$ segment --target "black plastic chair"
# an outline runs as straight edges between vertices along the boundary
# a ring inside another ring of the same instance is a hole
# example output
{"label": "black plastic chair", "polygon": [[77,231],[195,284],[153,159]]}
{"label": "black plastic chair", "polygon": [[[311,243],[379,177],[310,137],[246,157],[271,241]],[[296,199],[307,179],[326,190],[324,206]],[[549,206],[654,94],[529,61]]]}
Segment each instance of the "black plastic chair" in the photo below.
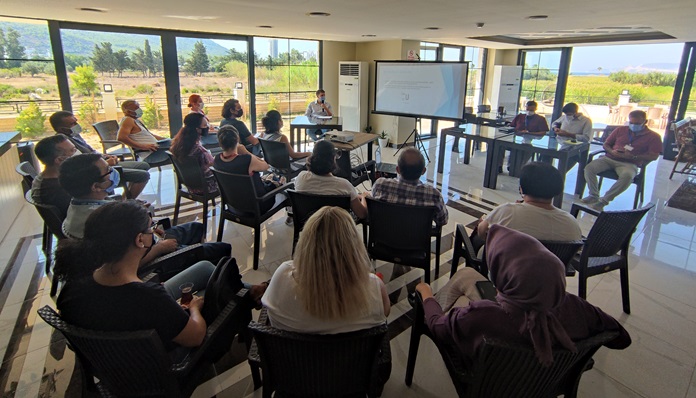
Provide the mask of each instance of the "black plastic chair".
{"label": "black plastic chair", "polygon": [[598,138],[593,137],[591,141],[590,140],[590,144],[602,145],[614,130],[619,127],[622,127],[622,125],[607,125],[604,129],[601,136]]}
{"label": "black plastic chair", "polygon": [[423,303],[420,294],[416,292],[414,315],[405,379],[405,384],[411,386],[421,335],[426,335],[434,342],[444,361],[459,397],[484,397],[488,398],[529,397],[555,397],[562,394],[566,397],[576,397],[581,374],[592,367],[592,356],[603,344],[618,337],[618,332],[604,332],[581,341],[576,342],[577,353],[562,349],[553,349],[553,364],[546,368],[537,360],[533,346],[510,343],[485,337],[474,358],[464,358],[455,346],[434,339],[424,321]]}
{"label": "black plastic chair", "polygon": [[566,276],[571,277],[575,275],[575,269],[572,267],[571,262],[575,257],[580,249],[584,246],[584,241],[551,241],[539,240],[547,249],[558,257],[564,265],[566,269]]}
{"label": "black plastic chair", "polygon": [[[199,383],[203,381],[203,376],[212,369],[212,359],[219,355],[213,351],[230,345],[235,335],[243,330],[249,319],[246,314],[249,310],[241,302],[234,300],[229,302],[213,322],[207,328],[205,338],[201,346],[193,350],[181,363],[173,364],[165,350],[161,339],[155,330],[127,332],[108,332],[88,330],[68,324],[49,306],[45,306],[38,310],[39,316],[45,321],[64,335],[82,365],[83,371],[83,384],[89,392],[99,392],[101,396],[138,397],[152,396],[163,397],[189,397]],[[95,384],[95,376],[100,383]]]}
{"label": "black plastic chair", "polygon": [[99,122],[92,125],[99,136],[103,149],[103,153],[115,156],[124,161],[126,158],[135,159],[133,152],[117,139],[119,127],[117,120],[107,120],[105,121]]}
{"label": "black plastic chair", "polygon": [[384,325],[353,332],[330,335],[319,335],[305,334],[283,331],[261,323],[252,322],[248,325],[256,342],[249,355],[249,360],[253,370],[260,363],[262,371],[263,397],[270,398],[275,391],[276,396],[291,397],[376,397],[380,395],[391,370],[391,356],[387,334],[388,328]]}
{"label": "black plastic chair", "polygon": [[597,217],[597,218],[586,238],[584,247],[579,257],[572,261],[573,267],[578,271],[579,279],[578,296],[586,299],[587,291],[587,278],[616,270],[620,271],[623,312],[630,315],[629,281],[628,276],[628,257],[631,238],[641,220],[654,205],[650,202],[647,206],[635,210],[598,212],[591,208],[578,204],[573,204],[571,208],[571,215],[576,217],[581,210]]}
{"label": "black plastic chair", "polygon": [[[318,210],[325,206],[333,206],[342,208],[348,211],[351,211],[351,200],[349,195],[320,195],[303,192],[299,192],[294,190],[287,190],[293,211],[293,225],[294,229],[293,242],[293,254],[300,234],[307,220]],[[367,222],[364,220],[358,220],[355,222],[363,225],[363,237],[365,245],[367,245]]]}
{"label": "black plastic chair", "polygon": [[[279,211],[290,204],[288,198],[284,196],[278,197],[277,195],[292,187],[292,184],[285,184],[267,193],[263,197],[258,197],[251,176],[247,175],[239,175],[222,172],[211,168],[217,181],[221,196],[221,211],[218,231],[217,242],[222,241],[225,220],[229,220],[239,224],[254,228],[254,259],[253,270],[258,269],[260,246],[260,225]],[[262,202],[275,199],[274,205],[266,212],[261,211]]]}
{"label": "black plastic chair", "polygon": [[[25,194],[25,200],[30,204],[34,206],[44,222],[43,251],[46,258],[46,262],[45,269],[46,275],[52,275],[51,269],[52,255],[52,243],[54,234],[59,241],[66,238],[62,230],[63,219],[60,214],[60,212],[55,206],[38,203],[32,197],[32,190],[30,189]],[[58,280],[53,275],[50,292],[50,296],[55,296],[58,288]]]}
{"label": "black plastic chair", "polygon": [[291,160],[286,144],[282,142],[259,139],[264,155],[264,159],[272,168],[277,174],[285,176],[288,181],[298,175],[301,171],[305,170],[305,164],[294,161]]}
{"label": "black plastic chair", "polygon": [[[644,198],[644,184],[646,168],[648,163],[646,163],[639,168],[639,171],[631,183],[636,185],[636,190],[634,200],[633,209],[637,209],[639,203],[642,205]],[[604,178],[615,180],[617,180],[618,176],[614,170],[611,169],[600,173],[598,175],[599,190],[601,188]],[[601,150],[590,153],[587,164],[591,162],[595,156],[605,152],[604,150]]]}
{"label": "black plastic chair", "polygon": [[[215,198],[220,196],[219,190],[208,192],[208,180],[214,180],[213,176],[206,177],[196,159],[191,157],[180,159],[175,158],[171,152],[167,151],[175,172],[177,187],[175,206],[173,220],[173,224],[177,226],[181,202],[181,198],[183,197],[203,204],[202,224],[207,232],[208,206],[208,202],[212,202],[212,207],[214,210],[216,205]],[[203,195],[195,193],[191,190],[197,190],[204,191]]]}
{"label": "black plastic chair", "polygon": [[431,237],[436,236],[435,271],[436,275],[439,275],[439,260],[441,240],[441,227],[433,227],[433,218],[435,214],[435,206],[414,206],[394,204],[381,201],[366,197],[369,216],[369,234],[367,250],[371,258],[419,268],[425,271],[424,279],[426,283],[430,283],[431,243]]}
{"label": "black plastic chair", "polygon": [[457,224],[455,231],[455,238],[453,248],[453,256],[451,266],[450,279],[456,273],[460,258],[464,257],[466,266],[474,269],[488,279],[488,268],[485,259],[485,255],[480,258],[474,245],[466,231],[465,226],[461,224]]}

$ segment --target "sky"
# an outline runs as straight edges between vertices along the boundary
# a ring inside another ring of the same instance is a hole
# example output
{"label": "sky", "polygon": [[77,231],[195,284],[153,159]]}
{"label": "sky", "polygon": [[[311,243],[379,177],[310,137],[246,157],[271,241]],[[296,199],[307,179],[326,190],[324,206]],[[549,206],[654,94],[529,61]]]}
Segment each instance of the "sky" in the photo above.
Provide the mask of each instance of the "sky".
{"label": "sky", "polygon": [[647,64],[673,64],[674,73],[676,73],[680,61],[684,43],[671,43],[669,44],[614,45],[610,46],[589,46],[573,48],[570,73],[597,72],[597,68],[602,67],[602,73],[620,70],[629,67],[635,67]]}
{"label": "sky", "polygon": [[[312,52],[318,55],[318,41],[313,41],[294,39],[278,39],[278,54],[288,52],[288,46],[302,52]],[[257,54],[264,58],[270,54],[270,44],[271,38],[259,37],[254,37],[254,49]],[[233,48],[240,52],[246,52],[247,50],[245,41],[239,41],[219,40],[213,39],[214,42],[226,48],[231,49]]]}

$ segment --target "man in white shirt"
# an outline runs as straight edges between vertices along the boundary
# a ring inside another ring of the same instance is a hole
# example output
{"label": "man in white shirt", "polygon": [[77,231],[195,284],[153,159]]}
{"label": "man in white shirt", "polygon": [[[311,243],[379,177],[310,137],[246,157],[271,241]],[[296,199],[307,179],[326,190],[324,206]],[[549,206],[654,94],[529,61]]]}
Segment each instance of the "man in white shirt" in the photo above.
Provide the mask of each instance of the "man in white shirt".
{"label": "man in white shirt", "polygon": [[[574,103],[567,103],[562,109],[563,115],[552,123],[552,128],[561,143],[570,145],[575,143],[584,142],[590,142],[592,138],[592,123],[591,119],[578,112],[578,105]],[[577,157],[568,158],[567,170],[570,170],[578,161]]]}
{"label": "man in white shirt", "polygon": [[[318,89],[316,93],[317,100],[310,103],[307,108],[305,114],[311,121],[318,116],[333,116],[331,104],[325,100],[325,91],[322,89]],[[307,133],[314,141],[318,140],[324,131],[321,129],[313,129],[315,130],[308,129]]]}

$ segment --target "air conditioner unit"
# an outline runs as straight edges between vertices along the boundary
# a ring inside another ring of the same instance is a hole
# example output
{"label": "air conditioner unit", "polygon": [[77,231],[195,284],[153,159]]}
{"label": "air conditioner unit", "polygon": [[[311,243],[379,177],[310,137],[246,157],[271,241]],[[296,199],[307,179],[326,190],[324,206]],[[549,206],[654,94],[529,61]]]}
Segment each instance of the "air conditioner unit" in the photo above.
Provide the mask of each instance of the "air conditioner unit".
{"label": "air conditioner unit", "polygon": [[519,110],[518,106],[522,72],[522,66],[506,66],[494,65],[493,84],[493,88],[491,98],[491,111],[496,112],[500,107],[504,108],[506,114],[513,116],[517,114]]}
{"label": "air conditioner unit", "polygon": [[368,70],[368,62],[347,61],[343,61],[339,63],[339,110],[338,114],[342,119],[344,131],[362,132],[367,125],[368,115]]}

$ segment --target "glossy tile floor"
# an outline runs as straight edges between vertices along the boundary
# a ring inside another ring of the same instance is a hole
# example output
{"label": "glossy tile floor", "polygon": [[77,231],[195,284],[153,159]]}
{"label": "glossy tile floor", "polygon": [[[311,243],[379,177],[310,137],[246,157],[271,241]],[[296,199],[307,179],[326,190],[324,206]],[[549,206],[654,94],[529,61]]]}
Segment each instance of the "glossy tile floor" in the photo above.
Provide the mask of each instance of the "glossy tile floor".
{"label": "glossy tile floor", "polygon": [[[594,369],[585,373],[580,384],[580,395],[587,397],[696,397],[696,343],[696,214],[667,207],[665,203],[687,177],[677,174],[672,181],[667,179],[673,163],[660,160],[649,165],[645,200],[657,204],[641,223],[631,246],[630,275],[632,315],[622,314],[618,274],[610,273],[589,279],[589,301],[618,319],[632,335],[633,343],[627,350],[615,351],[604,348],[598,352]],[[79,385],[71,382],[75,357],[56,333],[36,316],[36,310],[44,305],[55,305],[48,295],[50,284],[44,276],[44,258],[40,251],[42,222],[35,210],[26,204],[0,245],[0,353],[3,361],[0,370],[0,385],[3,397],[46,397],[79,396]],[[405,298],[424,271],[378,262],[377,268],[385,277],[393,306],[389,320],[392,339],[393,372],[384,392],[383,397],[452,397],[456,395],[441,359],[432,343],[424,338],[421,344],[413,385],[409,388],[403,383],[410,331],[411,310]],[[499,178],[498,191],[482,188],[484,153],[476,153],[470,165],[463,165],[461,155],[446,150],[444,175],[434,174],[436,160],[436,140],[425,140],[431,160],[426,178],[435,182],[447,197],[450,220],[444,231],[440,274],[433,277],[435,290],[439,289],[448,279],[451,256],[451,234],[457,222],[468,225],[498,204],[517,199],[518,180],[504,175]],[[285,213],[280,212],[263,227],[259,271],[252,271],[252,231],[228,222],[225,227],[224,240],[230,242],[247,281],[258,282],[268,279],[280,263],[290,258],[293,229],[284,224]],[[202,384],[194,393],[194,397],[261,397],[261,390],[253,391],[249,369],[241,352],[227,357],[217,365],[218,376]],[[161,209],[159,215],[171,215],[174,193],[172,169],[165,169],[160,173],[153,169],[152,179],[143,196]],[[632,187],[606,208],[610,210],[631,208],[634,191]],[[201,217],[200,210],[189,204],[183,216],[187,220]],[[573,169],[567,176],[566,192],[572,192],[577,171]],[[209,236],[214,237],[217,232],[217,217],[211,213]],[[594,217],[585,216],[581,219],[584,232],[589,231]],[[393,150],[387,149],[383,161],[396,164]],[[577,279],[568,278],[568,291],[577,292]],[[567,194],[562,208],[569,210],[573,197]],[[360,190],[370,189],[366,183]]]}

